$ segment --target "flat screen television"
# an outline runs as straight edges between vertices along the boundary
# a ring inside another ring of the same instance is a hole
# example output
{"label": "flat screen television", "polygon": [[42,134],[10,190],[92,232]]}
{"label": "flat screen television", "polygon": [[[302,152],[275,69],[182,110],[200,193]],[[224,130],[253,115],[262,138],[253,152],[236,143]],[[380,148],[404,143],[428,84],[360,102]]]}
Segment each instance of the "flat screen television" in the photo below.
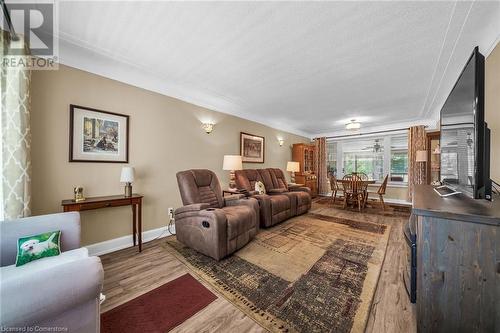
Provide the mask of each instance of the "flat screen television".
{"label": "flat screen television", "polygon": [[484,57],[476,47],[465,66],[441,110],[440,155],[440,164],[441,182],[445,185],[476,199],[491,199],[491,188],[489,176],[489,130],[484,120]]}

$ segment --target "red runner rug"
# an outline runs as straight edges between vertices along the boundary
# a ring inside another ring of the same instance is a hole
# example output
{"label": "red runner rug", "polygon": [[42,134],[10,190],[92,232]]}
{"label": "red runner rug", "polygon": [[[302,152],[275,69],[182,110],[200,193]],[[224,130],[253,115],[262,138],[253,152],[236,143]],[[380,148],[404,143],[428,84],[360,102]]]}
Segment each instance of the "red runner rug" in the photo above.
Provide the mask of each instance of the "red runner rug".
{"label": "red runner rug", "polygon": [[214,301],[217,297],[189,274],[186,274],[132,300],[108,311],[101,315],[101,332],[106,333],[124,332],[131,333],[139,332],[143,333],[164,332],[168,331],[177,326]]}

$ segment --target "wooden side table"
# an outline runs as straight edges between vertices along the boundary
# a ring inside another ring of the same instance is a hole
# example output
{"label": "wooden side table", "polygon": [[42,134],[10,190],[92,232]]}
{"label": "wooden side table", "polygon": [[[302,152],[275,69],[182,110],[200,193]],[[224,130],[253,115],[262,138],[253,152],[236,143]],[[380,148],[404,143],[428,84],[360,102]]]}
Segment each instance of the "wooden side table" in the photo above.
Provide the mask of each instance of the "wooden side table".
{"label": "wooden side table", "polygon": [[133,245],[136,246],[136,240],[138,240],[139,252],[142,252],[142,200],[143,196],[139,194],[134,194],[130,197],[126,197],[121,195],[94,197],[86,198],[84,201],[76,202],[73,199],[63,200],[61,204],[63,207],[64,212],[77,211],[81,211],[112,207],[128,206],[128,205],[132,206],[133,220],[132,218],[133,230]]}

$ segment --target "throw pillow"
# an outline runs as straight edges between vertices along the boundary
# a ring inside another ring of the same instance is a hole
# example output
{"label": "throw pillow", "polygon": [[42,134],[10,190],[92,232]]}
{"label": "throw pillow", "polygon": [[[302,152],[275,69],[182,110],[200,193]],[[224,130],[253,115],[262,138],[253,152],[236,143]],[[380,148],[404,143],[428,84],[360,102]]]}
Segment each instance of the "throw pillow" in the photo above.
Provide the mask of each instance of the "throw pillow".
{"label": "throw pillow", "polygon": [[54,231],[32,236],[24,237],[18,239],[16,263],[17,267],[38,259],[59,255],[61,253],[60,248],[60,239],[61,231]]}
{"label": "throw pillow", "polygon": [[257,181],[255,184],[255,191],[259,194],[266,194],[266,190],[264,185],[261,181]]}

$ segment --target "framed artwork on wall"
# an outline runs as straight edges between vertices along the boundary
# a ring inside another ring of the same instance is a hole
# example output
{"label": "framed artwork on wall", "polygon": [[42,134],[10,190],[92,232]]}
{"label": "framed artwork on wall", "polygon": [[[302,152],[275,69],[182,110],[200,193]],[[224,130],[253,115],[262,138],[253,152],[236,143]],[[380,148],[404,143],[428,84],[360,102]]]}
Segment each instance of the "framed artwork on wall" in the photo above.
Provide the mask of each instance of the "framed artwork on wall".
{"label": "framed artwork on wall", "polygon": [[90,162],[113,163],[128,163],[129,157],[128,149],[129,137],[129,116],[71,104],[70,109],[69,157],[69,162]]}
{"label": "framed artwork on wall", "polygon": [[242,162],[247,163],[264,163],[265,147],[265,138],[261,136],[240,132],[240,154],[242,157]]}

